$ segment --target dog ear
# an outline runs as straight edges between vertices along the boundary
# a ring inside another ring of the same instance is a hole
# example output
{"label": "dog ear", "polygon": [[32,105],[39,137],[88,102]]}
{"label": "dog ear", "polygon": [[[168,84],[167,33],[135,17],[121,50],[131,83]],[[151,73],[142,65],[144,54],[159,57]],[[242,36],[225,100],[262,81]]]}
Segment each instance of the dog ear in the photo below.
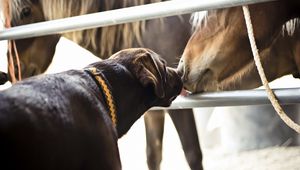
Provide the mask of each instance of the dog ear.
{"label": "dog ear", "polygon": [[137,77],[144,87],[145,86],[149,86],[149,85],[154,87],[154,91],[157,97],[162,98],[165,96],[165,92],[164,88],[166,81],[166,68],[164,64],[158,57],[159,56],[152,56],[154,55],[158,55],[155,53],[151,54],[150,52],[144,52],[139,54],[137,54],[137,58],[133,61],[134,67],[134,71]]}

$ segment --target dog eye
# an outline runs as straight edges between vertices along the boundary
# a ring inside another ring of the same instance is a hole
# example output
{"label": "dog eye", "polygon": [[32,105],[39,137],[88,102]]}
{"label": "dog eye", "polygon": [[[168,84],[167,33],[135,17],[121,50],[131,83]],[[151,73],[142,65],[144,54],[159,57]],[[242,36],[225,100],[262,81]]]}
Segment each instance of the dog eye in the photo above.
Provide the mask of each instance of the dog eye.
{"label": "dog eye", "polygon": [[31,8],[30,7],[26,7],[22,9],[21,14],[21,19],[25,19],[23,18],[28,17],[31,15]]}

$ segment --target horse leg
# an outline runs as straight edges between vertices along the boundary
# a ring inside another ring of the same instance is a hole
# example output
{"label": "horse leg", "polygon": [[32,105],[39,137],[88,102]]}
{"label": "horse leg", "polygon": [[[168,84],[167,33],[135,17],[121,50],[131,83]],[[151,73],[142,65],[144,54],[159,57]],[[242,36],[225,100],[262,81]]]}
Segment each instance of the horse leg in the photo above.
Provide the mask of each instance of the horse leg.
{"label": "horse leg", "polygon": [[146,131],[146,138],[147,146],[146,144],[147,160],[149,170],[158,170],[160,169],[160,165],[162,158],[162,140],[164,129],[164,120],[165,114],[163,110],[156,110],[154,111],[147,111],[147,112],[144,116],[145,127]]}
{"label": "horse leg", "polygon": [[178,133],[185,155],[186,158],[189,165],[192,170],[201,170],[203,169],[202,162],[202,153],[200,147],[195,121],[192,109],[184,109],[182,110],[168,110],[170,116]]}

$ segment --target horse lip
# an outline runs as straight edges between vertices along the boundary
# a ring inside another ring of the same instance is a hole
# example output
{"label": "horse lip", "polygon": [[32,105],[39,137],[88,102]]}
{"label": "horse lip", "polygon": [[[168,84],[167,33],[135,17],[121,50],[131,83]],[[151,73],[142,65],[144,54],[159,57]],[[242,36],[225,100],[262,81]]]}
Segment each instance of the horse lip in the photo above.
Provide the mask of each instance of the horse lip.
{"label": "horse lip", "polygon": [[184,89],[191,93],[195,93],[197,91],[198,83],[200,82],[194,82],[196,83],[191,82],[193,83],[187,83],[184,85]]}

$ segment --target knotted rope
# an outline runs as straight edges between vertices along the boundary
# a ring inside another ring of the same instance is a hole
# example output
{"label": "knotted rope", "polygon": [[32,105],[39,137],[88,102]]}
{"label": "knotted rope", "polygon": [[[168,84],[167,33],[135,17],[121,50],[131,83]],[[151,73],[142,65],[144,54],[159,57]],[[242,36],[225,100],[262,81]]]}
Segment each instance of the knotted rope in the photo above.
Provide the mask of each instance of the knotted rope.
{"label": "knotted rope", "polygon": [[287,116],[287,115],[283,110],[278,101],[274,93],[270,87],[269,86],[268,81],[265,75],[264,70],[261,63],[260,58],[256,44],[254,36],[253,28],[251,20],[250,13],[248,6],[242,6],[243,10],[244,16],[246,23],[248,33],[249,41],[250,39],[251,48],[254,58],[255,64],[258,70],[259,75],[261,79],[262,83],[266,90],[267,94],[268,97],[271,102],[272,105],[279,116],[287,125],[298,133],[300,133],[300,126],[297,124]]}

